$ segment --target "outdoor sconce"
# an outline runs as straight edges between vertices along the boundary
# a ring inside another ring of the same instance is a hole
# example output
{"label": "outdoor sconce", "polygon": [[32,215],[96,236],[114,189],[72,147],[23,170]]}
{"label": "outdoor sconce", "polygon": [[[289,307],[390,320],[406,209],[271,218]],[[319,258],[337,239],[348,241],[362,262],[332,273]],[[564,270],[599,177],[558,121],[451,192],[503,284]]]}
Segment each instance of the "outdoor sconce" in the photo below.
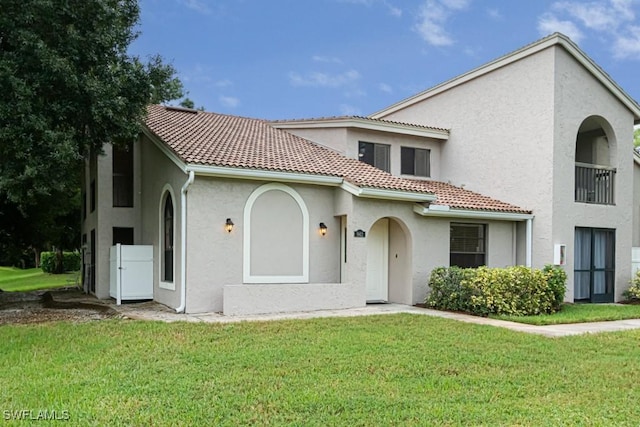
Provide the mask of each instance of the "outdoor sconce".
{"label": "outdoor sconce", "polygon": [[322,236],[325,236],[327,232],[327,225],[326,227],[325,223],[321,222],[319,225],[319,231]]}
{"label": "outdoor sconce", "polygon": [[230,218],[227,218],[225,224],[225,229],[229,234],[233,230],[234,224]]}

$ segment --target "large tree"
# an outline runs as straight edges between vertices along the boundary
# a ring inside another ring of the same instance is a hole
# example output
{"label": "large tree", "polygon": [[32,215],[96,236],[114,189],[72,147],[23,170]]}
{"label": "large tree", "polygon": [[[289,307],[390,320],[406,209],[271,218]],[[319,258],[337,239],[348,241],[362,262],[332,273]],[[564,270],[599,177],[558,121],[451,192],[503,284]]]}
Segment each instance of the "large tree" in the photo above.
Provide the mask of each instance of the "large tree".
{"label": "large tree", "polygon": [[[138,34],[135,28],[139,19],[138,0],[2,0],[0,19],[0,154],[0,208],[13,212],[17,210],[27,217],[43,210],[60,217],[68,216],[68,209],[77,209],[78,176],[83,164],[82,159],[92,150],[100,152],[104,143],[120,144],[137,136],[146,105],[182,97],[182,85],[175,75],[175,70],[156,56],[145,62],[128,54],[128,47]],[[26,221],[31,227],[38,227],[35,221]]]}
{"label": "large tree", "polygon": [[634,129],[634,146],[637,147],[635,148],[640,147],[640,126]]}

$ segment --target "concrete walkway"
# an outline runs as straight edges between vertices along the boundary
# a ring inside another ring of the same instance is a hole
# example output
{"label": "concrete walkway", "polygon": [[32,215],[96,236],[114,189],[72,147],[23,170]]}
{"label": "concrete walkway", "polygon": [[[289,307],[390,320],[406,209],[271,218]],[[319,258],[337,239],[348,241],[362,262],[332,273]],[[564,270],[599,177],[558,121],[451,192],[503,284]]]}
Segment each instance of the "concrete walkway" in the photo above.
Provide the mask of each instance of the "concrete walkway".
{"label": "concrete walkway", "polygon": [[399,304],[373,304],[358,308],[335,310],[325,310],[309,312],[290,313],[244,316],[226,316],[219,313],[207,313],[191,314],[177,313],[173,310],[156,302],[144,302],[124,304],[119,306],[109,303],[113,308],[128,318],[140,320],[151,320],[169,322],[179,321],[196,322],[224,323],[248,321],[264,321],[290,319],[304,319],[330,317],[347,317],[373,315],[401,313],[407,313],[445,318],[469,323],[501,327],[521,332],[553,337],[626,330],[640,328],[640,319],[573,324],[538,326],[455,313],[441,311]]}

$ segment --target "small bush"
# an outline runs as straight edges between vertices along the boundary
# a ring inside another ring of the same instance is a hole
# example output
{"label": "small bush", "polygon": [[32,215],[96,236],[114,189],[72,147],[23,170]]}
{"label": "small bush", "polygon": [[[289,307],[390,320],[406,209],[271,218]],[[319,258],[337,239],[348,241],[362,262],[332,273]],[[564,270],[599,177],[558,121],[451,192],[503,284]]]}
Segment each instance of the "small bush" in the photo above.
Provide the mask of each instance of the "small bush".
{"label": "small bush", "polygon": [[[81,264],[81,257],[79,252],[76,251],[72,252],[63,252],[63,257],[62,262],[64,271],[76,271],[80,270]],[[56,261],[57,256],[56,252],[42,252],[40,257],[41,267],[44,273],[55,273]]]}
{"label": "small bush", "polygon": [[430,282],[431,292],[425,301],[428,306],[439,309],[470,312],[472,314],[486,316],[490,314],[526,316],[527,315],[548,314],[559,310],[564,298],[566,275],[563,270],[549,266],[542,271],[520,266],[504,268],[492,268],[482,267],[475,269],[460,269],[456,267],[434,269]]}
{"label": "small bush", "polygon": [[635,275],[635,276],[631,281],[631,286],[627,290],[623,292],[623,296],[628,300],[633,301],[640,301],[640,270],[638,270]]}
{"label": "small bush", "polygon": [[425,301],[428,306],[445,310],[458,311],[468,311],[469,307],[470,296],[469,289],[462,286],[463,279],[473,273],[473,270],[463,269],[456,267],[439,267],[432,271],[429,285],[431,288],[431,292],[427,300]]}

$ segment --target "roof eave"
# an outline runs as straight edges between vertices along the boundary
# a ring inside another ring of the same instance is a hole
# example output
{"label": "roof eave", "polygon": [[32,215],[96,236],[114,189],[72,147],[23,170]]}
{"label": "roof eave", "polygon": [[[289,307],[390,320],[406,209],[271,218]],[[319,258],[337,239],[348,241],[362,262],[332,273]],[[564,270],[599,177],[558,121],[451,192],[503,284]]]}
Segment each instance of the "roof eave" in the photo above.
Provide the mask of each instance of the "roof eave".
{"label": "roof eave", "polygon": [[368,116],[375,119],[382,119],[386,116],[429,98],[488,73],[546,49],[555,45],[560,45],[590,72],[634,114],[634,122],[640,122],[640,105],[634,100],[619,86],[592,60],[574,43],[567,37],[559,33],[555,33],[547,37],[472,70],[392,105]]}
{"label": "roof eave", "polygon": [[429,217],[442,217],[468,219],[494,220],[507,221],[524,221],[533,219],[534,215],[531,213],[525,213],[484,210],[477,210],[450,208],[448,206],[438,205],[434,206],[434,205],[428,207],[421,204],[416,204],[414,207],[414,212],[422,216]]}
{"label": "roof eave", "polygon": [[345,181],[341,186],[342,189],[358,197],[367,198],[400,201],[421,203],[435,201],[437,196],[431,193],[412,192],[408,191],[398,190],[367,187],[360,187],[354,184]]}
{"label": "roof eave", "polygon": [[353,128],[408,135],[436,139],[446,141],[449,137],[449,131],[445,129],[429,128],[424,128],[408,124],[396,123],[379,123],[354,117],[352,118],[339,118],[328,120],[297,120],[286,122],[271,122],[270,125],[279,129],[298,129],[321,128]]}

